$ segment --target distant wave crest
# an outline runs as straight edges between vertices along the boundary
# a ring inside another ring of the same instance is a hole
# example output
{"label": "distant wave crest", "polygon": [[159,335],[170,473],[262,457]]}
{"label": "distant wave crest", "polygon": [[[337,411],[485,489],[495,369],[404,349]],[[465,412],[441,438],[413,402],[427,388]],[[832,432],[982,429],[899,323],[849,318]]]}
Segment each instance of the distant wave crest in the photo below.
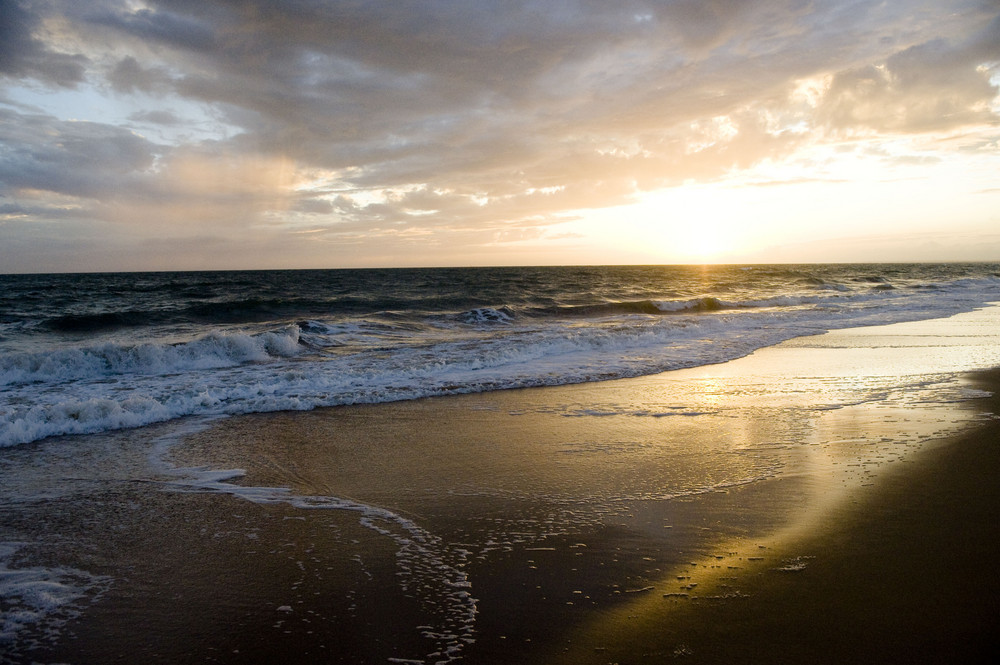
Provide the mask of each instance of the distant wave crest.
{"label": "distant wave crest", "polygon": [[495,308],[487,307],[483,307],[464,312],[458,317],[464,322],[470,324],[509,324],[515,319],[515,313],[511,308],[505,307]]}

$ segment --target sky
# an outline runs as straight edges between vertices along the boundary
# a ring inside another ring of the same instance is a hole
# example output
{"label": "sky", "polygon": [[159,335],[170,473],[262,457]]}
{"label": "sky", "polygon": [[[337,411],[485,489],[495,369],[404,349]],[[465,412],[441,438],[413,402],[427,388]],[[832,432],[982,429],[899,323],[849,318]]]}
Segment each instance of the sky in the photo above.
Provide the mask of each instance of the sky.
{"label": "sky", "polygon": [[589,264],[929,261],[1000,261],[1000,4],[995,0],[614,0],[0,0],[0,273],[139,270]]}

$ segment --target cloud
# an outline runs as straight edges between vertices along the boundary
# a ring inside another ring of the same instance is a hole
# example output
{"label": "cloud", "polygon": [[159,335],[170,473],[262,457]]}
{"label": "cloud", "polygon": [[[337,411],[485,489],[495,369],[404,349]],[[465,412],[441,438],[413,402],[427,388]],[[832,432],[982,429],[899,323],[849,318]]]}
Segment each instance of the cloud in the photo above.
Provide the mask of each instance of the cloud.
{"label": "cloud", "polygon": [[74,86],[83,80],[87,59],[79,54],[69,54],[52,49],[34,34],[41,29],[40,18],[26,10],[18,0],[6,0],[0,4],[0,76],[34,78],[46,83],[66,87]]}
{"label": "cloud", "polygon": [[292,205],[294,169],[287,161],[267,156],[241,155],[216,145],[167,147],[153,143],[126,128],[99,123],[57,120],[49,116],[0,110],[0,196],[16,201],[7,207],[50,211],[61,210],[60,217],[71,216],[81,219],[114,221],[126,225],[146,225],[155,232],[207,225],[251,223],[267,211],[283,211]]}
{"label": "cloud", "polygon": [[160,110],[148,110],[146,111],[136,112],[129,116],[129,120],[142,123],[150,123],[158,125],[171,126],[179,125],[184,121],[174,113],[170,111]]}
{"label": "cloud", "polygon": [[[373,3],[354,0],[163,0],[48,1],[0,4],[0,71],[8,83],[88,90],[129,111],[103,122],[71,123],[55,109],[31,114],[14,104],[1,105],[0,191],[20,204],[53,208],[44,196],[68,197],[80,216],[179,237],[200,225],[251,232],[324,228],[314,236],[426,234],[459,238],[536,237],[583,210],[620,204],[662,187],[716,180],[766,164],[802,158],[802,151],[862,138],[972,131],[997,125],[998,10],[994,2],[917,0],[896,3],[708,0],[446,2],[433,0]],[[184,119],[195,106],[216,120],[216,134],[183,134]],[[895,163],[923,163],[939,157],[895,155]],[[153,131],[159,143],[138,134]]]}
{"label": "cloud", "polygon": [[154,92],[164,93],[169,91],[171,82],[168,72],[161,68],[143,68],[133,56],[127,56],[119,61],[107,74],[107,80],[115,91],[122,93],[128,93],[137,91],[146,92]]}
{"label": "cloud", "polygon": [[36,190],[62,195],[86,198],[102,198],[127,189],[137,175],[152,167],[158,147],[124,128],[99,123],[62,121],[40,114],[24,114],[0,108],[0,142],[3,146],[0,156],[0,192],[10,195],[20,190]]}
{"label": "cloud", "polygon": [[866,128],[880,132],[910,133],[948,130],[976,124],[997,124],[998,119],[991,105],[1000,90],[992,81],[993,68],[1000,59],[1000,22],[994,21],[985,29],[958,45],[939,38],[918,44],[893,54],[885,62],[839,72],[834,78],[820,108],[820,116],[837,129]]}

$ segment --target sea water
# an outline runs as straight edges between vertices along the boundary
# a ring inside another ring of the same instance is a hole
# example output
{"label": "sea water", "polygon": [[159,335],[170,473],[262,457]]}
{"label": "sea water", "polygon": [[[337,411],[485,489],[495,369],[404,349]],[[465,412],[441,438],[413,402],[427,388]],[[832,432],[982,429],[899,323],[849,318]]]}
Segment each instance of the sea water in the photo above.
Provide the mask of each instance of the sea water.
{"label": "sea water", "polygon": [[411,399],[424,396],[606,380],[728,361],[781,341],[834,329],[941,317],[973,309],[1000,297],[1000,264],[892,265],[572,267],[220,272],[0,276],[0,448],[58,435],[103,432],[195,415],[236,414]]}
{"label": "sea water", "polygon": [[[449,662],[464,657],[492,620],[476,604],[488,581],[470,576],[469,568],[516,551],[540,562],[555,538],[575,538],[613,523],[642,536],[651,556],[664,543],[662,523],[662,502],[716,494],[776,476],[861,465],[837,482],[866,483],[869,466],[962,424],[948,403],[968,399],[953,373],[998,364],[994,308],[978,322],[975,311],[1000,299],[1000,264],[526,268],[39,275],[0,276],[0,498],[6,510],[0,534],[0,662],[22,662],[35,649],[59,641],[63,626],[110,594],[119,602],[134,596],[130,569],[115,571],[113,545],[74,522],[94,519],[95,534],[127,533],[156,516],[160,491],[230,498],[269,508],[326,533],[326,551],[288,549],[300,568],[324,557],[355,557],[367,576],[373,555],[356,538],[335,536],[317,515],[339,514],[395,551],[395,585],[419,605],[420,623],[395,629],[417,633],[417,648],[398,649],[398,662]],[[440,424],[400,411],[379,435],[359,446],[350,419],[370,417],[350,411],[342,421],[292,411],[465,393],[437,408]],[[501,389],[589,383],[687,369],[608,391],[586,389],[534,402],[502,398]],[[786,340],[796,340],[798,360],[817,350],[807,367],[782,366],[768,360],[717,365]],[[242,510],[206,540],[252,542],[265,522],[245,522]],[[932,320],[966,312],[962,325],[944,325],[945,350],[931,323],[916,325],[913,335],[879,325]],[[289,411],[214,435],[210,429],[235,414]],[[559,611],[552,589],[540,587],[526,617]],[[247,562],[200,560],[206,580]],[[274,610],[291,622],[297,601],[280,601]],[[114,432],[157,422],[165,424],[122,437]],[[508,508],[488,518],[477,511],[500,502]],[[408,442],[413,423],[426,430]],[[360,617],[359,600],[343,601]],[[179,549],[192,543],[176,534]]]}

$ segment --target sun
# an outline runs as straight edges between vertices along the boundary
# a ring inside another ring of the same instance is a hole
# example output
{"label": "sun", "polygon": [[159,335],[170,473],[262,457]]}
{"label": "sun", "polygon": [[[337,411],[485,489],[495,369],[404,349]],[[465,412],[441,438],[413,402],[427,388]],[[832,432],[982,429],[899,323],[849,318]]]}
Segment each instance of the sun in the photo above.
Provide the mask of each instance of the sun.
{"label": "sun", "polygon": [[646,196],[635,205],[633,213],[640,228],[638,239],[653,239],[661,252],[678,262],[710,263],[719,262],[748,250],[751,238],[745,203],[732,193],[721,188],[690,186],[663,191]]}
{"label": "sun", "polygon": [[567,223],[564,229],[573,237],[583,239],[601,255],[593,261],[607,260],[632,263],[713,263],[734,262],[754,248],[753,225],[745,214],[748,207],[737,197],[721,188],[693,186],[681,187],[643,195],[632,203],[613,207],[580,211],[578,218]]}
{"label": "sun", "polygon": [[680,256],[692,261],[707,263],[717,262],[724,257],[733,253],[736,249],[734,241],[719,224],[710,220],[705,220],[696,224],[668,225],[666,242],[673,244],[674,251]]}

